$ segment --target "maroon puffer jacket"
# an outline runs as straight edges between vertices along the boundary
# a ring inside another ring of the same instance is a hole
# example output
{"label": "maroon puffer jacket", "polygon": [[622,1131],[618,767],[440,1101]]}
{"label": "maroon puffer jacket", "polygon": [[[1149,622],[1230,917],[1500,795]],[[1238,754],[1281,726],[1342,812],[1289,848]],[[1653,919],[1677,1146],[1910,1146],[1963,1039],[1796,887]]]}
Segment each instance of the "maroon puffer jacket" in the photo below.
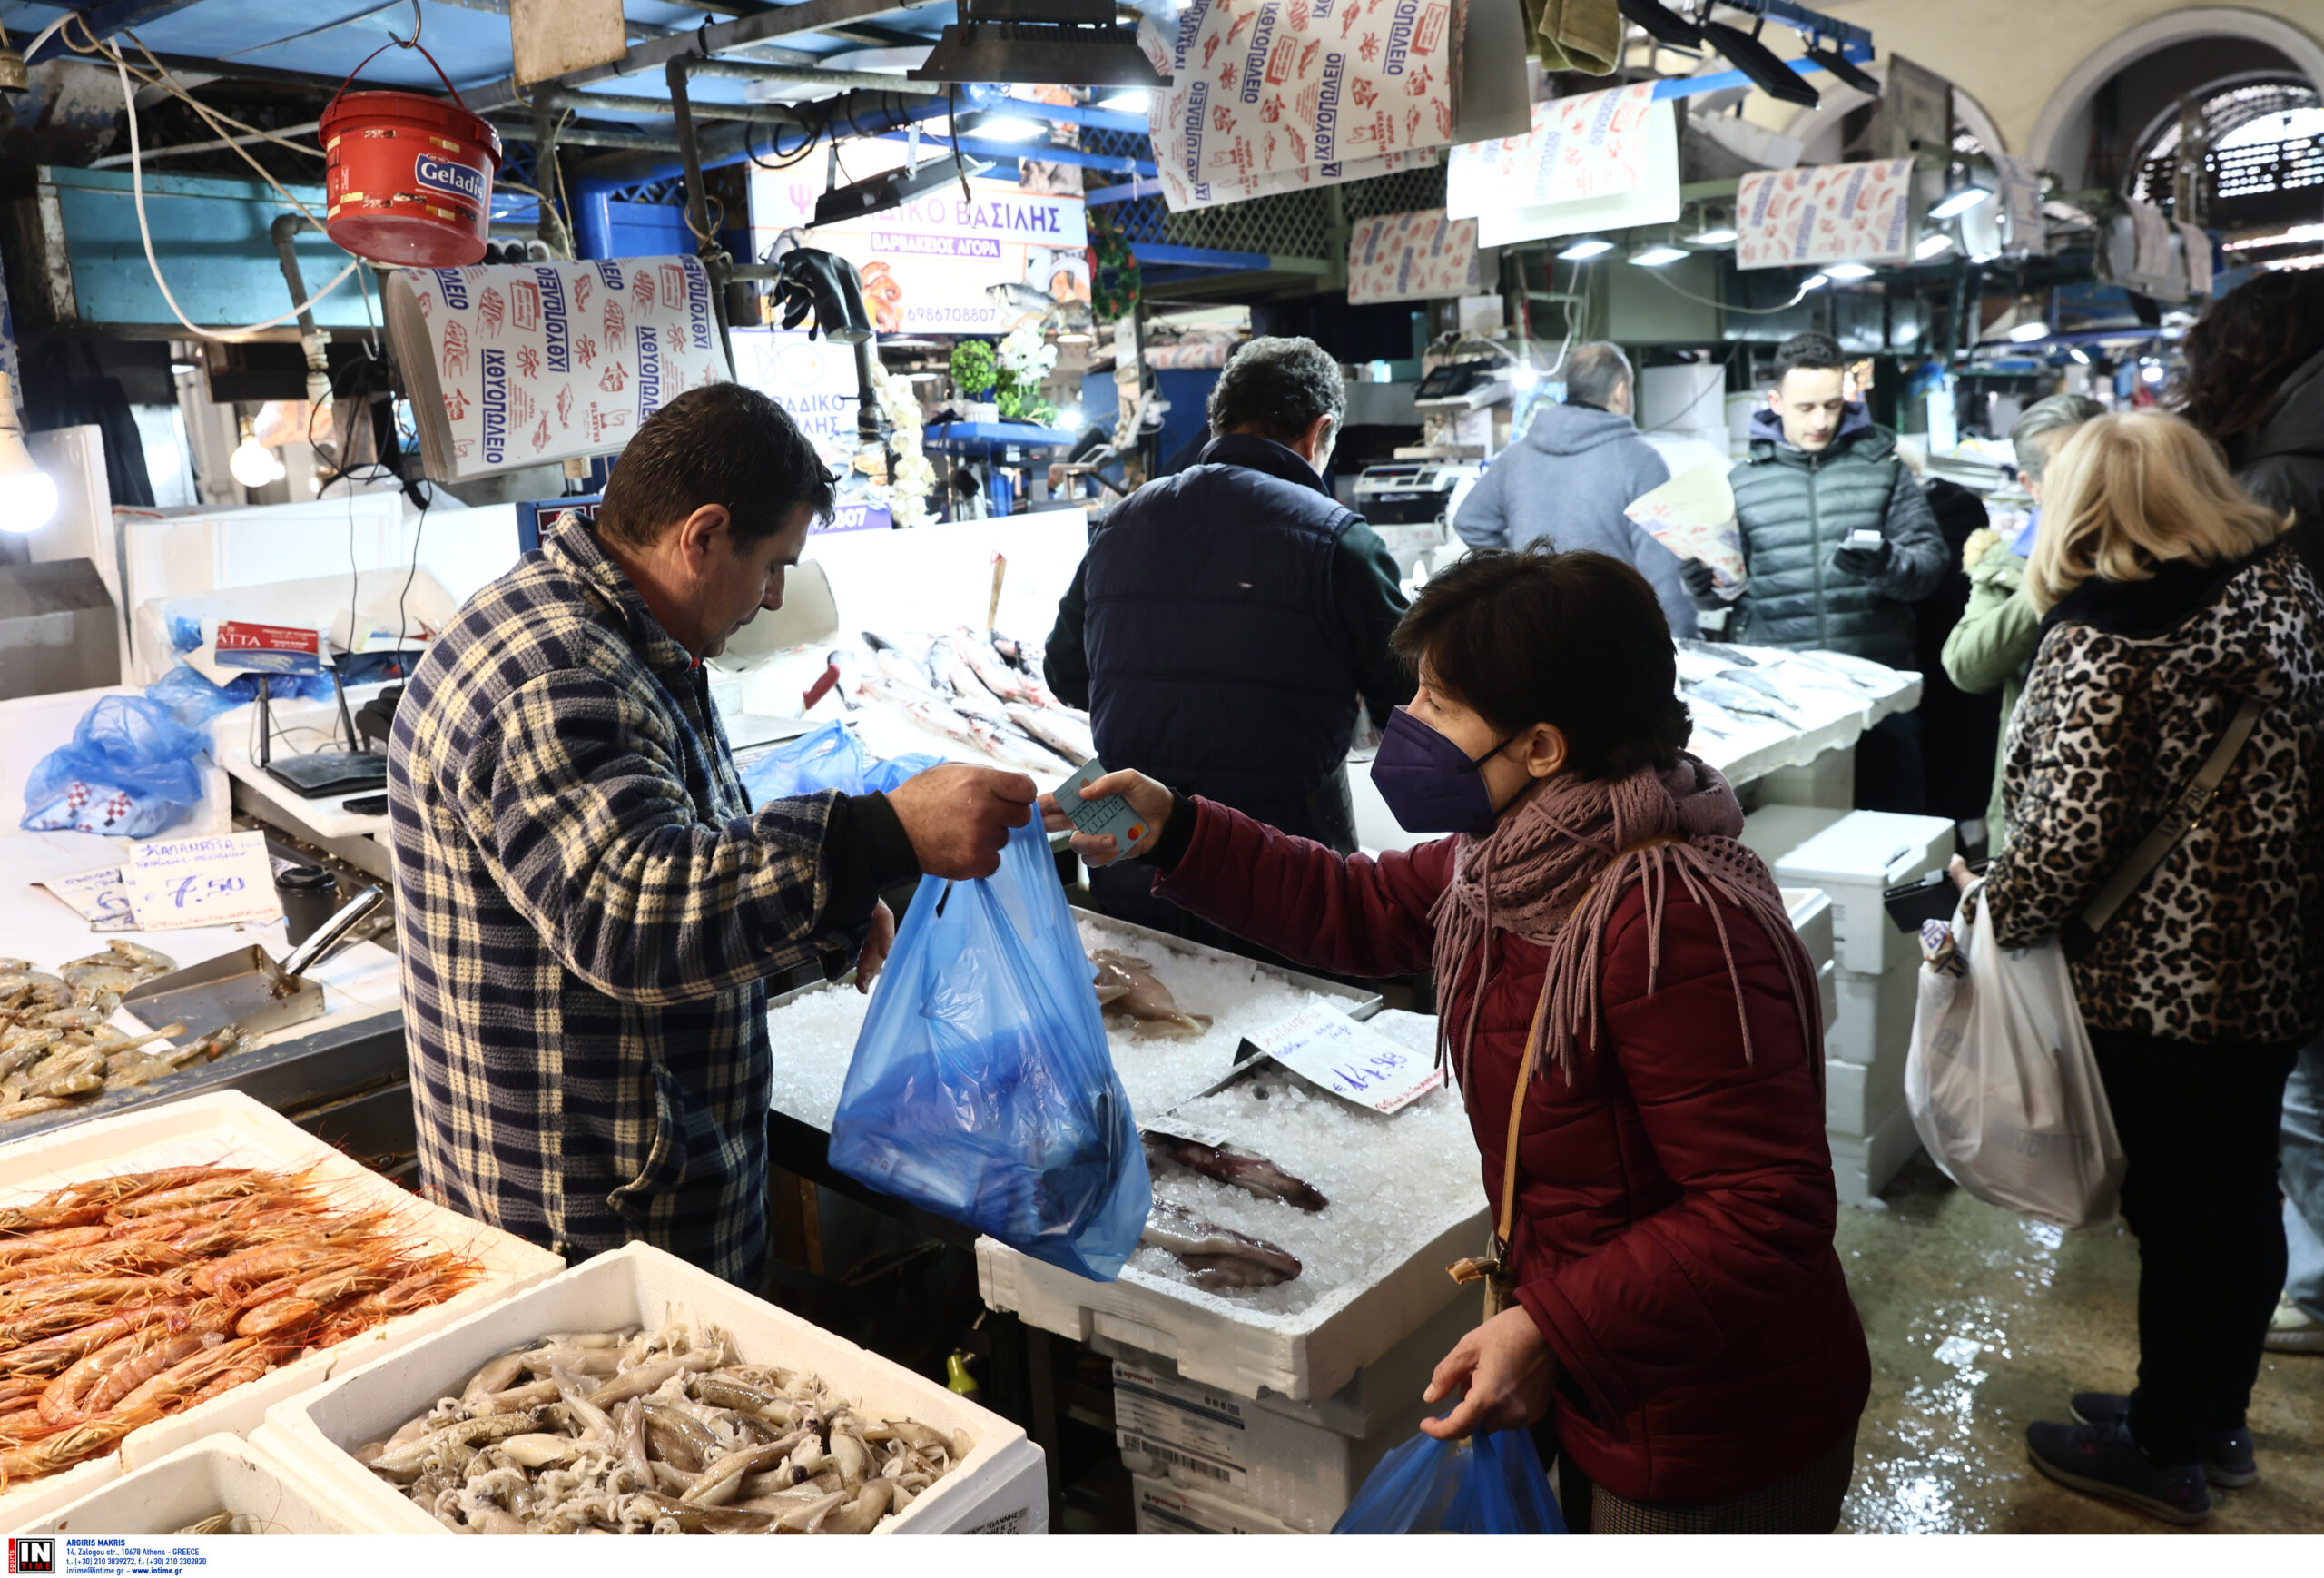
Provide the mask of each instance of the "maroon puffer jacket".
{"label": "maroon puffer jacket", "polygon": [[[1833,1245],[1837,1198],[1807,1038],[1821,1030],[1798,1024],[1781,957],[1757,924],[1738,909],[1723,915],[1750,1017],[1754,1058],[1746,1061],[1729,974],[1711,912],[1671,883],[1653,991],[1642,890],[1634,886],[1614,911],[1602,948],[1603,1045],[1578,1044],[1572,1085],[1552,1071],[1534,1083],[1521,1131],[1520,1199],[1512,1257],[1517,1297],[1551,1344],[1564,1373],[1551,1420],[1561,1446],[1593,1481],[1630,1500],[1698,1505],[1758,1491],[1805,1466],[1853,1429],[1869,1392],[1868,1349]],[[1244,937],[1321,969],[1363,977],[1427,970],[1434,934],[1428,914],[1452,875],[1452,838],[1372,860],[1285,835],[1213,803],[1196,799],[1193,842],[1155,892]],[[1478,1017],[1467,1102],[1489,1198],[1497,1211],[1511,1093],[1546,970],[1545,950],[1496,932],[1492,976]],[[1475,987],[1473,969],[1438,989],[1444,1024],[1464,1025]]]}

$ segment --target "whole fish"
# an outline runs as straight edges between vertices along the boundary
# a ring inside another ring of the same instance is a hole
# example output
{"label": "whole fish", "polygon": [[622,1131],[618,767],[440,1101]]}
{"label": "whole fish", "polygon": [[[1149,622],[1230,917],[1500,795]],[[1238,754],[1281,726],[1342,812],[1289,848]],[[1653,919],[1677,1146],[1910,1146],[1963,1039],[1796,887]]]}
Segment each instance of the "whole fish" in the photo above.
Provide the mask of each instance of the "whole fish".
{"label": "whole fish", "polygon": [[921,726],[971,748],[983,748],[969,720],[935,695],[921,688],[878,675],[866,675],[862,677],[862,695],[895,710]]}
{"label": "whole fish", "polygon": [[1013,667],[1020,669],[1025,667],[1020,646],[1017,640],[996,630],[988,632],[988,638],[999,656]]}
{"label": "whole fish", "polygon": [[911,657],[895,643],[867,631],[862,633],[863,641],[872,653],[873,667],[882,676],[894,682],[923,690],[929,689],[931,680],[926,665]]}
{"label": "whole fish", "polygon": [[1731,713],[1758,715],[1788,724],[1798,721],[1790,709],[1754,690],[1723,678],[1718,678],[1688,686],[1689,697],[1699,696]]}
{"label": "whole fish", "polygon": [[1681,680],[1697,682],[1716,677],[1731,666],[1726,661],[1680,644],[1675,654],[1677,673]]}
{"label": "whole fish", "polygon": [[1866,688],[1837,672],[1809,662],[1786,660],[1772,666],[1768,671],[1778,676],[1783,685],[1860,698],[1866,694]]}
{"label": "whole fish", "polygon": [[1688,703],[1691,723],[1696,730],[1721,738],[1731,738],[1742,732],[1744,725],[1732,715],[1699,697],[1689,697]]}
{"label": "whole fish", "polygon": [[1797,698],[1766,673],[1754,668],[1730,668],[1713,677],[1733,682],[1760,693],[1770,699],[1796,708],[1798,704]]}
{"label": "whole fish", "polygon": [[1897,671],[1878,664],[1849,655],[1818,649],[1785,654],[1787,660],[1812,666],[1840,676],[1869,692],[1883,692],[1894,688],[1897,682]]}
{"label": "whole fish", "polygon": [[1326,1208],[1329,1200],[1321,1192],[1267,1159],[1183,1140],[1171,1141],[1167,1154],[1182,1166],[1262,1198],[1278,1199],[1301,1210],[1318,1213]]}
{"label": "whole fish", "polygon": [[1158,1198],[1155,1200],[1140,1241],[1163,1248],[1177,1258],[1192,1273],[1196,1286],[1210,1291],[1270,1287],[1296,1278],[1304,1268],[1297,1257],[1280,1247],[1199,1218],[1183,1208]]}
{"label": "whole fish", "polygon": [[939,638],[939,645],[949,650],[987,691],[1003,702],[1027,702],[1032,698],[1027,676],[1004,663],[987,640],[980,639],[966,628],[955,628]]}
{"label": "whole fish", "polygon": [[1718,659],[1721,666],[1739,665],[1747,666],[1753,666],[1757,660],[1740,648],[1729,644],[1708,642],[1693,638],[1679,638],[1673,644],[1680,651],[1692,653]]}
{"label": "whole fish", "polygon": [[986,686],[958,652],[948,642],[940,639],[932,643],[928,656],[928,668],[939,692],[961,713],[1005,727],[1008,722],[1003,702]]}
{"label": "whole fish", "polygon": [[1060,764],[1055,754],[1011,727],[995,724],[979,715],[965,718],[978,749],[1000,764],[1028,774],[1055,774]]}
{"label": "whole fish", "polygon": [[832,648],[827,655],[827,663],[838,671],[838,682],[834,688],[844,710],[859,710],[862,705],[860,695],[861,667],[856,654],[852,648]]}
{"label": "whole fish", "polygon": [[1078,767],[1096,754],[1093,739],[1086,726],[1072,720],[1059,711],[1010,702],[1005,708],[1009,721],[1038,742],[1062,756],[1069,764]]}
{"label": "whole fish", "polygon": [[1212,1028],[1210,1016],[1192,1014],[1179,1009],[1167,987],[1153,975],[1148,962],[1108,949],[1099,949],[1089,956],[1096,971],[1095,989],[1104,1012],[1130,1017],[1139,1021],[1139,1033],[1185,1039],[1198,1037]]}

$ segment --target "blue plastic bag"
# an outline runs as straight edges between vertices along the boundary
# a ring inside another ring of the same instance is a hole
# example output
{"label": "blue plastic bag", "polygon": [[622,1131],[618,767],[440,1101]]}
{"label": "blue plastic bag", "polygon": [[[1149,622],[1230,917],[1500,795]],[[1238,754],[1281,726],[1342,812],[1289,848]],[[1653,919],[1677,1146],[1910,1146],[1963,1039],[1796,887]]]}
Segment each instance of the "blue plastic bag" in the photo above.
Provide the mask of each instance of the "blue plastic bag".
{"label": "blue plastic bag", "polygon": [[741,778],[755,806],[771,801],[833,789],[851,795],[891,790],[917,773],[939,763],[935,756],[914,754],[886,761],[870,755],[842,721],[833,721],[766,752],[743,769]]}
{"label": "blue plastic bag", "polygon": [[835,1115],[828,1157],[836,1169],[873,1188],[990,1235],[1033,1257],[1097,1280],[1112,1280],[1137,1246],[1151,1206],[1150,1181],[1129,1102],[1113,1066],[1084,953],[1044,834],[1038,822],[1014,830],[994,877],[960,883],[923,878],[872,998]]}
{"label": "blue plastic bag", "polygon": [[204,735],[180,723],[164,705],[146,698],[109,695],[100,699],[81,720],[72,742],[39,760],[24,791],[26,809],[20,826],[34,831],[74,831],[141,837],[162,832],[184,818],[202,795],[197,760],[209,747]]}
{"label": "blue plastic bag", "polygon": [[1522,1428],[1474,1435],[1462,1441],[1440,1441],[1423,1433],[1388,1454],[1374,1470],[1333,1529],[1334,1534],[1393,1534],[1449,1533],[1472,1534],[1562,1534],[1568,1532],[1529,1431]]}
{"label": "blue plastic bag", "polygon": [[[196,727],[229,710],[257,700],[259,675],[243,673],[222,687],[189,666],[181,663],[144,689],[146,696],[168,708],[179,723]],[[273,673],[266,676],[271,701],[332,700],[334,692],[329,674]]]}

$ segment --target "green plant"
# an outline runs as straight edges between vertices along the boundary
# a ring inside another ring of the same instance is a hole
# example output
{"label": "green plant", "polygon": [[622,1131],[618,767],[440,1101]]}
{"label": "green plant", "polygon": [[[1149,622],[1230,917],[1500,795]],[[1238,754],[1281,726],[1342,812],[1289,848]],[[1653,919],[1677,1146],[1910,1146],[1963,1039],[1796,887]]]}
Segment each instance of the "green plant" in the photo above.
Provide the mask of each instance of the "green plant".
{"label": "green plant", "polygon": [[997,402],[1000,414],[1004,419],[1023,420],[1045,427],[1053,424],[1057,415],[1057,408],[1042,397],[1038,384],[1029,388],[1021,387],[1014,378],[1002,380]]}
{"label": "green plant", "polygon": [[991,345],[985,340],[970,339],[958,342],[951,354],[949,370],[957,394],[964,399],[980,399],[987,398],[997,383],[998,370]]}

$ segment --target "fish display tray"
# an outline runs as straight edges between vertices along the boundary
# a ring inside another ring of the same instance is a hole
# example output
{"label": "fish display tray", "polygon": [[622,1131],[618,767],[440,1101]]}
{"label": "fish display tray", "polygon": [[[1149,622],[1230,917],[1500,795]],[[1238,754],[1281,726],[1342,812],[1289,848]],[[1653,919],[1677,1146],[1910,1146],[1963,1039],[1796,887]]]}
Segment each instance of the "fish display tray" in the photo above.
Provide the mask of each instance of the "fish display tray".
{"label": "fish display tray", "polygon": [[310,1172],[321,1189],[348,1208],[383,1208],[394,1213],[393,1231],[417,1254],[455,1249],[478,1258],[485,1268],[478,1283],[442,1304],[408,1313],[341,1345],[308,1355],[212,1400],[127,1435],[117,1452],[0,1492],[0,1530],[47,1514],[102,1485],[213,1433],[243,1436],[258,1426],[271,1405],[438,1329],[563,1269],[562,1258],[515,1237],[410,1195],[243,1094],[226,1091],[82,1123],[0,1147],[0,1204],[19,1203],[74,1182],[172,1166],[228,1165]]}
{"label": "fish display tray", "polygon": [[648,1245],[634,1244],[605,1253],[370,1363],[273,1406],[254,1440],[312,1485],[391,1532],[446,1535],[449,1531],[350,1456],[351,1449],[387,1436],[459,1386],[489,1359],[547,1332],[657,1325],[675,1313],[727,1329],[744,1360],[810,1370],[865,1415],[908,1416],[945,1433],[964,1429],[975,1444],[963,1464],[873,1534],[1047,1533],[1046,1459],[1018,1426],[936,1384]]}
{"label": "fish display tray", "polygon": [[362,1518],[359,1511],[317,1489],[260,1446],[231,1435],[215,1435],[202,1438],[105,1484],[18,1530],[25,1534],[59,1536],[163,1536],[222,1511],[246,1514],[259,1523],[262,1534],[282,1535],[377,1534],[393,1532]]}

